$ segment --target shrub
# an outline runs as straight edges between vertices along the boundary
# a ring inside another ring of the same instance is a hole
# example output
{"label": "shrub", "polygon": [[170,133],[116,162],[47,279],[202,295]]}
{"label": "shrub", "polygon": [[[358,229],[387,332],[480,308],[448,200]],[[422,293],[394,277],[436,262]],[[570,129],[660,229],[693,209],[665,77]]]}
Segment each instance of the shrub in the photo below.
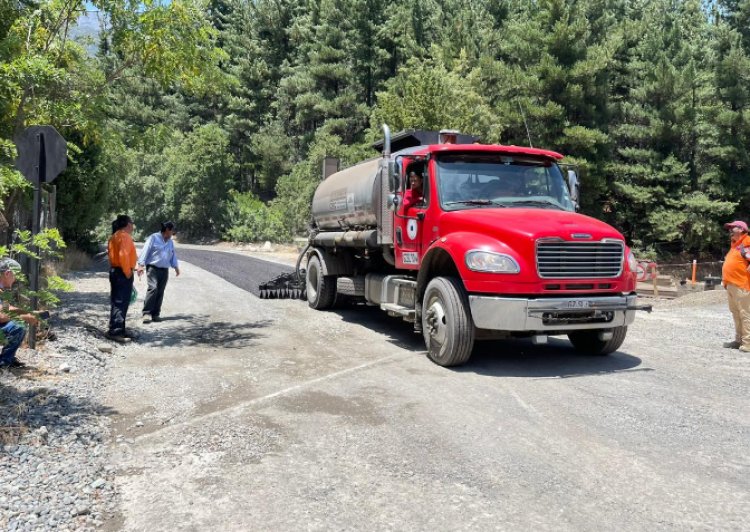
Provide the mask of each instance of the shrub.
{"label": "shrub", "polygon": [[271,208],[266,205],[250,192],[242,193],[235,191],[231,191],[229,200],[226,206],[228,225],[224,233],[226,238],[235,242],[269,241],[278,242],[288,242],[291,238],[291,234],[284,223],[282,215],[277,209]]}

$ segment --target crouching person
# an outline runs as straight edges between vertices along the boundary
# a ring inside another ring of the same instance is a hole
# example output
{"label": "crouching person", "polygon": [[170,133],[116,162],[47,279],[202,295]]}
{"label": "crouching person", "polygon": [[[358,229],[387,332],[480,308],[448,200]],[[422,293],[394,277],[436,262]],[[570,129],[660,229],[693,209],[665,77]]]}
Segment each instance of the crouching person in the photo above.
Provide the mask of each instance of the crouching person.
{"label": "crouching person", "polygon": [[[26,328],[24,324],[38,324],[38,318],[31,313],[17,314],[19,310],[3,298],[2,312],[0,310],[0,329],[4,337],[3,347],[0,353],[0,367],[25,367],[23,363],[17,360],[15,356],[26,334]],[[16,274],[21,271],[21,266],[16,260],[5,258],[0,261],[0,293],[11,289],[16,280]]]}

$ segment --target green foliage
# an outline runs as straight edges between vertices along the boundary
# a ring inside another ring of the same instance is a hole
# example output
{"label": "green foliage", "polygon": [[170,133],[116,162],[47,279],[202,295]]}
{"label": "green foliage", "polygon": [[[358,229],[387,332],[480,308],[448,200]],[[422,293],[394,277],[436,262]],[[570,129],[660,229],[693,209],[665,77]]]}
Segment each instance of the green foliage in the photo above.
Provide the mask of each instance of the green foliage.
{"label": "green foliage", "polygon": [[134,65],[139,65],[146,77],[155,80],[165,88],[176,82],[191,91],[202,92],[210,90],[210,85],[223,80],[217,64],[226,58],[222,50],[211,45],[216,36],[216,29],[210,25],[206,15],[205,4],[202,0],[182,0],[166,2],[159,0],[149,0],[136,4],[122,0],[101,0],[93,3],[102,10],[107,23],[106,30],[103,36],[105,48],[112,53],[107,54],[107,79],[112,80],[120,78]]}
{"label": "green foliage", "polygon": [[225,204],[232,186],[232,177],[236,170],[236,163],[225,155],[229,145],[229,138],[226,132],[213,123],[199,128],[184,136],[178,144],[165,150],[166,163],[163,169],[168,170],[170,174],[161,176],[166,185],[165,195],[171,218],[175,219],[180,226],[180,231],[191,237],[218,237],[224,224]]}
{"label": "green foliage", "polygon": [[107,203],[101,199],[108,197],[115,182],[110,176],[114,175],[109,170],[102,155],[104,143],[88,143],[79,135],[71,134],[68,140],[75,145],[80,145],[81,149],[73,151],[69,155],[69,167],[62,178],[56,180],[58,214],[57,216],[59,228],[66,241],[82,249],[91,249],[93,239],[91,231],[107,211]]}
{"label": "green foliage", "polygon": [[285,242],[291,240],[291,235],[280,211],[268,206],[261,201],[252,193],[240,193],[236,191],[231,191],[227,209],[227,227],[225,236],[228,240],[236,242],[253,242],[262,241]]}
{"label": "green foliage", "polygon": [[[98,0],[93,3],[104,23],[99,34],[101,55],[94,57],[78,42],[72,39],[73,29],[87,6],[80,0],[65,2],[44,0],[40,2],[3,2],[0,6],[2,22],[0,26],[0,200],[5,220],[19,219],[18,211],[25,209],[29,187],[12,168],[12,138],[30,124],[53,124],[68,141],[69,169],[58,180],[58,218],[65,238],[82,246],[90,243],[96,222],[110,210],[110,201],[123,187],[111,186],[129,172],[113,153],[110,143],[117,144],[117,127],[114,135],[108,122],[109,97],[117,82],[137,71],[142,78],[154,80],[161,89],[177,84],[193,93],[222,88],[224,79],[218,64],[227,56],[213,44],[217,31],[208,22],[204,5],[198,0],[130,2],[123,0]],[[109,174],[113,166],[123,173]]]}
{"label": "green foliage", "polygon": [[16,220],[29,203],[30,186],[12,167],[14,134],[33,123],[53,123],[69,142],[68,171],[58,179],[58,212],[63,237],[80,245],[106,235],[112,214],[128,211],[136,219],[138,237],[153,232],[164,218],[175,218],[184,236],[279,240],[305,231],[323,156],[339,156],[345,167],[375,154],[369,147],[385,121],[393,130],[455,128],[491,141],[559,150],[582,168],[583,211],[615,224],[633,244],[656,253],[718,252],[722,246],[720,221],[750,215],[750,29],[750,0],[727,0],[703,5],[697,0],[655,0],[650,2],[437,0],[266,0],[94,1],[104,21],[95,57],[68,36],[85,5],[82,1],[0,2],[0,200],[5,220]]}
{"label": "green foliage", "polygon": [[387,123],[396,131],[403,129],[427,129],[438,130],[446,128],[457,129],[465,133],[478,135],[486,141],[499,140],[502,133],[502,122],[493,113],[485,98],[472,87],[477,73],[472,71],[466,72],[463,64],[459,63],[454,70],[449,71],[440,59],[424,60],[412,59],[400,69],[398,74],[387,83],[385,91],[378,93],[378,105],[373,109],[372,118],[373,128],[378,128],[380,123]]}
{"label": "green foliage", "polygon": [[129,213],[136,224],[134,234],[135,238],[144,238],[158,229],[159,224],[172,216],[174,210],[167,204],[166,197],[167,181],[171,172],[164,151],[178,144],[183,138],[170,129],[166,129],[162,126],[154,126],[146,129],[138,139],[130,140],[130,146],[126,145],[125,139],[118,135],[113,135],[105,145],[101,168],[109,177],[109,181],[113,191],[107,204],[107,214],[105,222],[97,235],[100,241],[106,241],[111,231],[109,222],[118,213]]}
{"label": "green foliage", "polygon": [[[33,236],[30,231],[16,231],[11,246],[0,246],[0,257],[10,256],[20,261],[22,257],[38,259],[42,265],[46,261],[62,258],[62,251],[66,246],[58,229],[46,229]],[[23,302],[30,301],[32,297],[36,297],[42,308],[51,308],[57,306],[61,299],[55,294],[72,290],[72,285],[58,276],[54,275],[40,275],[40,286],[38,291],[32,291],[26,286],[27,277],[20,273],[15,276],[21,287],[19,291],[20,301],[12,303],[20,310],[9,313],[13,315],[23,314],[33,309]],[[15,295],[9,291],[1,291],[0,298],[4,301],[8,301]]]}
{"label": "green foliage", "polygon": [[288,173],[292,166],[292,158],[293,148],[291,140],[283,131],[281,125],[276,121],[259,130],[252,138],[250,146],[257,160],[255,167],[255,180],[257,184],[257,189],[261,192],[273,192],[279,176]]}

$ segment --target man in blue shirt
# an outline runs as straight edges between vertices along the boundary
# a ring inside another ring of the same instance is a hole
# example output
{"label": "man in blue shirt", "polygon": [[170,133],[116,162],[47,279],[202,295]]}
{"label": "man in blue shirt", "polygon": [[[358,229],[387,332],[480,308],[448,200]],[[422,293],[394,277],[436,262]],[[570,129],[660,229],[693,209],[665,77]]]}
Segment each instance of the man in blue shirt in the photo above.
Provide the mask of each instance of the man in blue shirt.
{"label": "man in blue shirt", "polygon": [[157,322],[161,321],[160,315],[164,292],[168,281],[170,267],[174,268],[176,276],[180,275],[179,263],[176,257],[172,237],[175,232],[175,224],[169,221],[161,224],[161,231],[150,235],[147,240],[141,252],[137,262],[137,271],[140,279],[145,269],[147,273],[148,287],[143,309],[143,323]]}

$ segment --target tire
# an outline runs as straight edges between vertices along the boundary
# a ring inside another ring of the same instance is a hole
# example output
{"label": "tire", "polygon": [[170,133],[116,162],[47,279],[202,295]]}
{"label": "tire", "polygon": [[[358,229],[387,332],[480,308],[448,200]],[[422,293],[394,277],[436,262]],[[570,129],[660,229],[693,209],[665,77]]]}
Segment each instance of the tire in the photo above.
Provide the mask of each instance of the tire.
{"label": "tire", "polygon": [[623,344],[627,331],[627,326],[622,326],[611,329],[612,337],[608,340],[601,340],[598,336],[602,330],[589,330],[573,332],[568,334],[568,338],[576,349],[580,352],[591,355],[604,356],[616,351]]}
{"label": "tire", "polygon": [[322,265],[318,256],[313,254],[309,260],[307,265],[306,278],[306,293],[309,306],[314,309],[319,310],[324,310],[332,307],[336,298],[336,276],[324,276]]}
{"label": "tire", "polygon": [[424,295],[422,309],[422,329],[428,356],[432,361],[441,366],[447,367],[461,365],[468,361],[472,353],[475,337],[475,331],[469,311],[468,301],[462,285],[455,278],[443,277],[437,277],[429,282]]}

